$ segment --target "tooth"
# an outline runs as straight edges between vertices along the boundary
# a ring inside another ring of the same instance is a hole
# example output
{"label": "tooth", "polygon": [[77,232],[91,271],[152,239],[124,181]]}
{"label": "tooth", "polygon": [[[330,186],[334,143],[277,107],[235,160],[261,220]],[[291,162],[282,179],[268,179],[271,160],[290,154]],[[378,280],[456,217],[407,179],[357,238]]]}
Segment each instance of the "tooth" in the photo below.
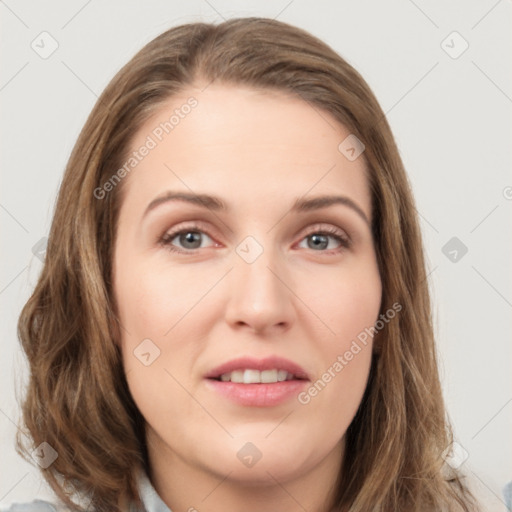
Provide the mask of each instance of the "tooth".
{"label": "tooth", "polygon": [[257,370],[250,369],[246,369],[243,374],[243,383],[246,384],[257,383],[261,383],[260,374],[261,373]]}
{"label": "tooth", "polygon": [[288,373],[286,370],[278,370],[277,375],[277,381],[281,382],[286,380]]}
{"label": "tooth", "polygon": [[231,373],[231,379],[230,377],[231,382],[239,383],[243,383],[244,381],[244,371],[242,370],[236,370],[232,372]]}
{"label": "tooth", "polygon": [[293,380],[294,376],[285,370],[281,370],[273,369],[260,371],[252,369],[241,369],[219,375],[222,382],[229,382],[249,384],[258,383],[271,383],[282,382],[288,380]]}
{"label": "tooth", "polygon": [[261,383],[273,383],[277,382],[278,378],[278,372],[275,368],[271,370],[267,370],[261,371]]}

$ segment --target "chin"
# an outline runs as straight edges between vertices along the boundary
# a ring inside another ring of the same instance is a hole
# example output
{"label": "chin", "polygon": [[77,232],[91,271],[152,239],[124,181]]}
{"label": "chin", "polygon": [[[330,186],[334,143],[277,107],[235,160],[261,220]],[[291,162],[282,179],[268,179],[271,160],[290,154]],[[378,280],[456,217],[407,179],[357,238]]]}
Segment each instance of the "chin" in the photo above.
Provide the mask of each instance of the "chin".
{"label": "chin", "polygon": [[239,484],[249,487],[257,487],[262,486],[275,485],[276,481],[283,483],[295,479],[302,474],[307,472],[309,464],[305,461],[297,461],[293,455],[290,454],[284,457],[272,455],[261,459],[251,467],[245,466],[237,460],[234,464],[231,460],[221,467],[216,466],[216,472],[224,476],[229,474],[228,479]]}
{"label": "chin", "polygon": [[[224,476],[229,475],[229,480],[249,486],[275,485],[277,479],[280,483],[296,478],[314,468],[329,452],[329,447],[325,446],[325,451],[316,445],[310,447],[305,444],[292,442],[276,435],[275,439],[271,439],[272,435],[266,440],[264,436],[256,437],[246,437],[234,439],[221,450],[222,456],[219,456],[219,452],[206,454],[202,449],[197,455],[207,456],[209,460],[203,459],[203,464],[207,465],[209,470]],[[317,439],[314,435],[309,439]]]}

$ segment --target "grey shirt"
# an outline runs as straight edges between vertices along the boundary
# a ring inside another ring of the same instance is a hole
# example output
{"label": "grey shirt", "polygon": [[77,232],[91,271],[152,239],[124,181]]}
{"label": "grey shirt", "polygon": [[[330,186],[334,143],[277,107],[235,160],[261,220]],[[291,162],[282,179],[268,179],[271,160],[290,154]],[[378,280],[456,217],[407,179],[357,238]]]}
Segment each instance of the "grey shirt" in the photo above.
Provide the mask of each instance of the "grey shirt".
{"label": "grey shirt", "polygon": [[[143,509],[132,504],[127,512],[172,512],[160,498],[146,474],[142,472],[143,473],[139,473],[137,484],[144,507]],[[0,512],[66,512],[67,508],[57,504],[41,500],[36,500],[26,503],[14,503],[10,505],[0,505]]]}

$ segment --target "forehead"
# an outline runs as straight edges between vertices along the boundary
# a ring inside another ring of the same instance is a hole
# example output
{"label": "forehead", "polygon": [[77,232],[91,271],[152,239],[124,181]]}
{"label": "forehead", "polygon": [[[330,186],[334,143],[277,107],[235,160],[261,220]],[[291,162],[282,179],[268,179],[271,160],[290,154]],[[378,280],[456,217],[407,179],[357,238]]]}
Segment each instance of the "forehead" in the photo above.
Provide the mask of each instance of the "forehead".
{"label": "forehead", "polygon": [[140,152],[141,148],[150,147],[128,175],[126,201],[148,201],[168,188],[218,195],[243,204],[253,201],[269,205],[288,196],[295,198],[307,195],[342,193],[355,199],[363,210],[371,217],[371,203],[363,156],[352,161],[339,149],[340,144],[350,136],[350,131],[327,112],[303,100],[280,91],[261,90],[231,85],[212,84],[203,89],[192,87],[168,99],[139,130],[132,140],[130,152]]}

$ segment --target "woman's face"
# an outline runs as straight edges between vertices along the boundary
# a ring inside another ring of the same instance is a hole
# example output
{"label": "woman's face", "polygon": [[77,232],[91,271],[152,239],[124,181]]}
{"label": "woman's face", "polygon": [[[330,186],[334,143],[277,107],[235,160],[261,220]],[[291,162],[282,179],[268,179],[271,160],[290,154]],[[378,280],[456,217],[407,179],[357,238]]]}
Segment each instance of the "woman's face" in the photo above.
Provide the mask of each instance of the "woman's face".
{"label": "woman's face", "polygon": [[289,480],[322,466],[337,468],[343,453],[344,435],[360,403],[368,378],[372,349],[371,337],[361,344],[361,334],[378,319],[381,297],[381,284],[371,232],[371,197],[362,157],[354,159],[349,138],[339,150],[338,146],[351,134],[327,113],[301,100],[280,93],[213,84],[202,90],[194,88],[169,100],[137,134],[132,144],[133,157],[127,174],[114,254],[114,290],[119,316],[123,362],[130,390],[146,422],[151,465],[165,468],[182,463],[195,470],[243,481]]}

